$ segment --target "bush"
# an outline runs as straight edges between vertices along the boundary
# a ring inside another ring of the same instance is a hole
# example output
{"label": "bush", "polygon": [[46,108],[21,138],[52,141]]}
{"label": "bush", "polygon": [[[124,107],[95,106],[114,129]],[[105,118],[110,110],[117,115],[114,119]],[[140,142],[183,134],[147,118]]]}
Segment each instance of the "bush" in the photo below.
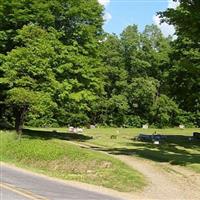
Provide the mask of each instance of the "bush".
{"label": "bush", "polygon": [[89,124],[90,120],[86,114],[82,113],[78,113],[76,114],[72,113],[70,114],[69,112],[69,117],[66,123],[69,125],[74,126],[76,127],[81,126],[88,124]]}
{"label": "bush", "polygon": [[177,125],[182,124],[187,127],[195,127],[195,125],[198,126],[198,124],[195,124],[196,120],[196,117],[194,113],[182,111],[176,118]]}
{"label": "bush", "polygon": [[9,130],[13,129],[13,126],[10,124],[12,123],[10,123],[6,120],[0,120],[0,129],[5,129]]}
{"label": "bush", "polygon": [[29,121],[25,123],[25,125],[35,127],[59,127],[59,126],[56,120],[49,117],[43,117],[41,118],[35,118],[29,119]]}
{"label": "bush", "polygon": [[165,95],[161,95],[155,102],[151,109],[150,115],[150,119],[151,123],[155,125],[160,128],[177,125],[176,119],[179,115],[181,111],[180,110],[175,102]]}
{"label": "bush", "polygon": [[141,128],[143,124],[146,124],[147,122],[147,120],[142,119],[138,116],[130,115],[131,116],[127,116],[126,115],[125,120],[124,122],[126,127],[134,127]]}

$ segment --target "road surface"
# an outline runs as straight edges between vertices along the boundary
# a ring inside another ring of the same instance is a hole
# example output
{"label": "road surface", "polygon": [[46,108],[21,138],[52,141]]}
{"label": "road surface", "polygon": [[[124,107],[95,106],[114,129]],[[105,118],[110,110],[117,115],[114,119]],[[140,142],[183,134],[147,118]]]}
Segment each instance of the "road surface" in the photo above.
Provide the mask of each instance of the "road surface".
{"label": "road surface", "polygon": [[122,197],[117,198],[98,192],[80,188],[81,187],[76,187],[64,182],[65,181],[60,181],[49,178],[32,173],[2,164],[1,164],[0,191],[0,200],[58,200],[122,200]]}

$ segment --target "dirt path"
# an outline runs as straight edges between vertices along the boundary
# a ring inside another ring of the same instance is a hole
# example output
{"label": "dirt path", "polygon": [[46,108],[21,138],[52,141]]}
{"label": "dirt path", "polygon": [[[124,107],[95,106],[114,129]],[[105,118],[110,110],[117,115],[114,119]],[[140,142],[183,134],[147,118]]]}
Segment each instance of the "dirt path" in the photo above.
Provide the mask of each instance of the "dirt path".
{"label": "dirt path", "polygon": [[156,163],[142,159],[130,156],[119,155],[121,156],[114,156],[131,166],[135,169],[139,171],[146,176],[149,181],[149,185],[140,193],[136,194],[132,194],[136,197],[134,198],[148,200],[152,199],[165,200],[200,200],[200,175],[185,169],[181,167],[171,166],[167,164],[162,164],[160,165]]}
{"label": "dirt path", "polygon": [[[200,174],[196,173],[185,168],[180,166],[173,166],[167,163],[161,164],[134,156],[122,155],[111,155],[118,159],[142,173],[146,177],[149,182],[148,186],[141,192],[136,193],[132,193],[132,199],[137,200],[135,199],[142,200],[200,200]],[[85,148],[90,148],[95,146],[92,145],[83,145],[77,144]],[[109,154],[104,151],[100,151],[107,154]],[[98,148],[95,150],[99,151]]]}

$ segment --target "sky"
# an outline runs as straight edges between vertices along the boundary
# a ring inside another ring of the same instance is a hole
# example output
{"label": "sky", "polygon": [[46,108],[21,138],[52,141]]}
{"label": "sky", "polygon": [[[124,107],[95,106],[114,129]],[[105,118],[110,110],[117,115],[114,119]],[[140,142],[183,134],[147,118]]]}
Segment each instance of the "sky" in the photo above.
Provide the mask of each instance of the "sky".
{"label": "sky", "polygon": [[153,23],[159,26],[165,36],[172,35],[174,34],[174,27],[169,25],[165,23],[161,25],[160,24],[160,20],[158,16],[155,14],[159,11],[163,11],[167,9],[168,8],[174,8],[178,5],[177,4],[171,0],[98,0],[100,4],[101,4],[105,6],[105,10],[104,19],[105,20],[104,29],[107,32],[112,33],[116,33],[118,36],[123,30],[123,29],[129,25],[133,24],[137,24],[140,31],[143,31],[145,26]]}

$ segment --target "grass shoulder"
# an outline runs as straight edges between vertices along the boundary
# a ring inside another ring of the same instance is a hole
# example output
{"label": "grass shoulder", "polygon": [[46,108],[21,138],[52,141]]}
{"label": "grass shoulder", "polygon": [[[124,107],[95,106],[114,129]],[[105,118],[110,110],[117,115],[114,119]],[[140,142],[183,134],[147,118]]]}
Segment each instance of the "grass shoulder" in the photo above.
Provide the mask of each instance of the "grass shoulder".
{"label": "grass shoulder", "polygon": [[145,178],[138,171],[134,170],[122,162],[112,157],[99,152],[96,152],[86,149],[77,146],[69,143],[65,140],[57,139],[50,139],[34,138],[27,136],[22,137],[21,141],[17,141],[15,133],[8,132],[0,134],[1,144],[0,149],[1,161],[17,164],[16,165],[52,176],[68,180],[74,180],[91,184],[102,186],[124,192],[129,192],[142,189],[146,184]]}

